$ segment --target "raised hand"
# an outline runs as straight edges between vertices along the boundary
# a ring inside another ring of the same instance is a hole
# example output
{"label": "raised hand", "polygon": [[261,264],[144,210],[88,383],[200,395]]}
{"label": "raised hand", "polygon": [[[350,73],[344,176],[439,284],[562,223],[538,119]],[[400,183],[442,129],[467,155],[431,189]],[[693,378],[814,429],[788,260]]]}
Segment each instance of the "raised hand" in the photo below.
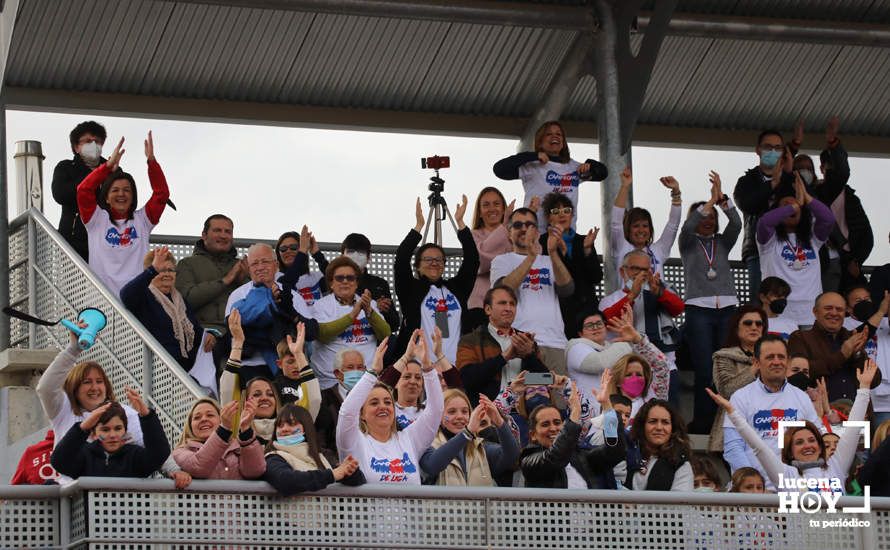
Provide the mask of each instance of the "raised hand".
{"label": "raised hand", "polygon": [[443,341],[442,334],[440,329],[437,325],[434,329],[432,336],[433,348],[433,354],[436,359],[443,356]]}
{"label": "raised hand", "polygon": [[514,379],[510,381],[509,386],[512,393],[516,396],[520,396],[524,391],[526,387],[525,382],[525,377],[528,371],[522,370],[518,374]]}
{"label": "raised hand", "polygon": [[862,350],[868,337],[868,331],[866,330],[855,332],[843,342],[841,349],[842,354],[847,358],[851,357]]}
{"label": "raised hand", "polygon": [[838,116],[832,116],[829,120],[826,129],[826,140],[829,146],[834,145],[836,141],[839,128],[840,120]]}
{"label": "raised hand", "polygon": [[251,427],[251,424],[254,418],[256,410],[256,403],[254,399],[247,399],[244,403],[243,408],[241,412],[239,430],[240,432],[244,432]]}
{"label": "raised hand", "polygon": [[296,336],[295,340],[289,333],[286,337],[287,346],[289,350],[294,357],[298,357],[304,354],[305,334],[306,331],[304,322],[298,322],[296,325]]}
{"label": "raised hand", "polygon": [[479,405],[484,407],[488,419],[494,426],[498,428],[502,426],[504,422],[504,418],[500,413],[495,404],[484,394],[480,394],[479,399]]}
{"label": "raised hand", "polygon": [[299,251],[304,253],[308,252],[311,246],[311,233],[307,225],[304,224],[301,229],[299,243]]}
{"label": "raised hand", "polygon": [[731,414],[734,410],[734,408],[730,401],[718,393],[713,392],[710,388],[706,388],[706,391],[708,394],[717,405],[725,410],[727,414]]}
{"label": "raised hand", "polygon": [[370,318],[372,311],[371,303],[372,301],[371,293],[369,289],[365,289],[362,294],[361,298],[358,302],[360,305],[362,310],[364,310],[366,317]]}
{"label": "raised hand", "polygon": [[633,344],[637,344],[642,340],[642,336],[635,328],[632,321],[626,320],[623,315],[620,317],[613,317],[608,320],[608,330],[618,335],[612,342],[625,342]]}
{"label": "raised hand", "polygon": [[580,420],[581,412],[581,395],[575,382],[572,382],[570,395],[569,396],[568,402],[570,413],[570,419],[577,424]]}
{"label": "raised hand", "polygon": [[679,182],[672,176],[667,176],[659,178],[659,180],[663,186],[671,190],[672,193],[679,192],[680,188]]}
{"label": "raised hand", "polygon": [[484,406],[481,403],[475,407],[471,413],[467,427],[470,432],[475,435],[482,429],[487,416],[487,412]]}
{"label": "raised hand", "polygon": [[527,229],[525,234],[526,246],[528,251],[536,256],[542,254],[542,248],[540,243],[539,234],[537,227],[532,227]]}
{"label": "raised hand", "polygon": [[109,156],[106,162],[106,167],[112,171],[117,169],[119,165],[122,155],[125,153],[125,149],[122,149],[125,140],[126,139],[122,137],[112,152]]}
{"label": "raised hand", "polygon": [[528,208],[537,213],[540,209],[542,200],[541,197],[536,195],[532,197]]}
{"label": "raised hand", "polygon": [[420,329],[415,329],[412,334],[408,341],[405,352],[401,360],[407,361],[417,356],[417,347],[418,337],[420,333]]}
{"label": "raised hand", "polygon": [[144,150],[146,158],[150,161],[154,161],[155,159],[153,141],[152,132],[149,130],[147,138],[144,142]]}
{"label": "raised hand", "polygon": [[149,413],[149,409],[142,398],[137,391],[127,386],[125,389],[125,393],[132,408],[137,412],[140,417],[147,415]]}
{"label": "raised hand", "polygon": [[515,207],[516,200],[514,199],[506,206],[503,219],[503,224],[508,224],[513,211],[514,211]]}
{"label": "raised hand", "polygon": [[416,201],[415,210],[415,215],[416,221],[414,229],[418,232],[421,232],[425,224],[425,220],[420,197],[418,197]]}
{"label": "raised hand", "polygon": [[388,346],[389,338],[384,338],[382,342],[377,346],[372,362],[372,368],[376,374],[380,374],[383,370],[384,366],[383,363],[385,354]]}
{"label": "raised hand", "polygon": [[111,406],[112,402],[108,402],[93,410],[89,414],[80,424],[81,430],[88,432],[92,430],[98,423],[99,419],[108,409]]}
{"label": "raised hand", "polygon": [[169,250],[165,245],[155,249],[151,266],[158,272],[162,269],[167,262],[171,254]]}
{"label": "raised hand", "polygon": [[593,249],[597,237],[599,232],[599,227],[594,227],[593,229],[589,230],[583,241],[583,247],[586,255],[590,253]]}
{"label": "raised hand", "polygon": [[557,254],[565,245],[565,244],[562,238],[562,229],[556,226],[550,226],[548,230],[547,243],[547,247],[548,253],[551,257]]}
{"label": "raised hand", "polygon": [[650,291],[654,296],[659,297],[663,292],[664,288],[661,282],[661,278],[659,273],[652,273],[651,271],[645,272],[647,276]]}
{"label": "raised hand", "polygon": [[867,358],[862,369],[857,369],[857,378],[860,384],[860,389],[870,389],[872,383],[878,369],[876,362],[872,358]]}
{"label": "raised hand", "polygon": [[721,202],[723,198],[722,187],[722,183],[719,174],[715,171],[709,171],[709,181],[711,185],[712,200],[714,204]]}
{"label": "raised hand", "polygon": [[609,389],[612,377],[612,370],[608,369],[604,370],[600,380],[600,387],[592,393],[603,409],[607,408],[609,401]]}
{"label": "raised hand", "polygon": [[220,408],[220,425],[225,429],[229,431],[233,431],[235,417],[238,413],[239,405],[237,401],[231,401]]}
{"label": "raised hand", "polygon": [[624,168],[620,174],[620,182],[622,187],[630,187],[633,181],[631,168],[629,166]]}
{"label": "raised hand", "polygon": [[464,216],[466,212],[468,205],[468,197],[464,194],[460,203],[456,206],[454,216],[456,224],[459,230],[465,228]]}
{"label": "raised hand", "polygon": [[233,343],[244,343],[245,337],[241,322],[240,312],[236,309],[232,309],[228,318],[228,325],[230,334],[231,334]]}
{"label": "raised hand", "polygon": [[513,356],[521,358],[527,357],[533,353],[535,345],[534,336],[527,333],[515,332],[511,337],[511,345]]}
{"label": "raised hand", "polygon": [[641,294],[644,284],[648,281],[649,277],[649,272],[640,272],[634,277],[633,281],[629,294],[631,299],[635,299]]}
{"label": "raised hand", "polygon": [[335,481],[339,481],[351,475],[358,469],[359,465],[357,460],[352,455],[348,455],[337,467],[332,469],[332,471]]}

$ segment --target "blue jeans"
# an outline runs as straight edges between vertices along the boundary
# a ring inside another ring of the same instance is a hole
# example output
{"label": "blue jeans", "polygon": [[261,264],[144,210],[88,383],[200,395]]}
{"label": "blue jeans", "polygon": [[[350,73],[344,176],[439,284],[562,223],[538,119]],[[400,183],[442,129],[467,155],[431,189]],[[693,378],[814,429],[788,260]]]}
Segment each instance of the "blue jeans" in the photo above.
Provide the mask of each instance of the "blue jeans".
{"label": "blue jeans", "polygon": [[711,387],[713,382],[712,373],[712,354],[722,347],[727,335],[730,319],[735,313],[738,307],[732,306],[716,309],[687,305],[685,310],[686,316],[685,334],[687,338],[690,356],[695,376],[694,387],[694,405],[692,423],[696,433],[709,433],[716,414],[716,405],[705,392],[705,388]]}
{"label": "blue jeans", "polygon": [[748,273],[748,288],[749,294],[747,302],[754,303],[759,303],[758,297],[760,284],[762,277],[759,257],[746,259],[745,262]]}

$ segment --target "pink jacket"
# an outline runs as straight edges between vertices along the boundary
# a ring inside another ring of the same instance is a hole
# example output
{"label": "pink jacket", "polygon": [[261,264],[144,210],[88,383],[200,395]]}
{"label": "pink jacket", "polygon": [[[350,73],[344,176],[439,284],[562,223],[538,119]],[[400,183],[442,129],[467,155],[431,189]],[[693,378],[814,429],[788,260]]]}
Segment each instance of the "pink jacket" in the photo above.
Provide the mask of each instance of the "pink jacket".
{"label": "pink jacket", "polygon": [[215,431],[203,445],[200,441],[191,440],[184,446],[173,449],[172,456],[178,465],[195,478],[204,479],[252,480],[260,478],[265,472],[264,449],[255,437],[246,442],[242,442],[237,438],[230,443],[226,443]]}
{"label": "pink jacket", "polygon": [[471,231],[479,253],[480,263],[474,288],[468,300],[468,308],[482,308],[484,295],[491,286],[490,277],[490,268],[492,259],[497,256],[512,251],[512,246],[509,241],[505,226],[501,225],[493,231],[489,232],[482,228]]}

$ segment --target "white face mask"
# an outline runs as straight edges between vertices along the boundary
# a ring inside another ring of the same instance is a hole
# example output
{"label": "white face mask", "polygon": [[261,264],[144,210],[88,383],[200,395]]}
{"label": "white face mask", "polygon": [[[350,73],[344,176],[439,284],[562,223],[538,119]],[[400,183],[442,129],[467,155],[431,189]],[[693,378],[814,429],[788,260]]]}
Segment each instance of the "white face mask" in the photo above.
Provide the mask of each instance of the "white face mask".
{"label": "white face mask", "polygon": [[355,262],[362,271],[364,271],[367,265],[368,261],[368,255],[362,252],[358,251],[348,251],[343,255]]}
{"label": "white face mask", "polygon": [[815,179],[815,176],[812,170],[806,169],[802,169],[798,171],[801,177],[801,178],[806,185],[812,185]]}
{"label": "white face mask", "polygon": [[89,142],[81,146],[79,154],[86,163],[93,165],[97,164],[101,156],[102,146],[96,142]]}

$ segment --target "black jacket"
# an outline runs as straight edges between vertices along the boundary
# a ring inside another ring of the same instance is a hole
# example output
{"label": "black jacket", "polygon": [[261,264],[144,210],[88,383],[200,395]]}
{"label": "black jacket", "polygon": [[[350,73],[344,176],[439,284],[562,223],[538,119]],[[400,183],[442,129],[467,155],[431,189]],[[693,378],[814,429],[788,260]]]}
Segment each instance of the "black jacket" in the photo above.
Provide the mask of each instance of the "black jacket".
{"label": "black jacket", "polygon": [[171,453],[170,447],[162,426],[154,410],[150,410],[149,414],[140,418],[145,448],[135,444],[127,444],[113,454],[108,454],[102,447],[98,440],[86,443],[90,434],[81,429],[79,422],[73,425],[58,444],[51,456],[51,464],[59,473],[75,478],[86,476],[109,477],[147,477],[160,468]]}
{"label": "black jacket", "polygon": [[871,496],[885,497],[890,496],[890,472],[887,467],[890,462],[890,438],[885,438],[883,442],[876,448],[871,448],[871,453],[868,459],[862,467],[858,475],[858,480],[861,486],[871,486]]}
{"label": "black jacket", "polygon": [[156,299],[149,287],[152,280],[159,273],[150,265],[146,270],[127,283],[120,291],[120,297],[125,306],[131,311],[167,351],[187,371],[192,368],[198,350],[202,343],[203,330],[188,302],[185,302],[186,314],[193,326],[193,345],[186,358],[181,355],[179,342],[175,337],[171,318]]}
{"label": "black jacket", "polygon": [[[602,446],[587,450],[578,449],[578,440],[581,428],[579,424],[567,419],[562,429],[551,447],[547,449],[537,444],[532,444],[521,451],[520,463],[526,487],[555,488],[567,488],[566,466],[570,464],[584,479],[590,489],[611,489],[615,488],[603,484],[600,478],[609,478],[613,467],[625,458],[625,446],[622,438],[618,438],[618,443],[614,446]],[[619,432],[624,430],[619,424]]]}
{"label": "black jacket", "polygon": [[[493,172],[499,178],[505,180],[512,180],[519,179],[519,167],[526,163],[538,160],[538,153],[533,151],[526,151],[507,157],[496,162],[493,166]],[[608,175],[608,168],[602,163],[592,159],[587,159],[584,161],[590,165],[590,172],[581,179],[588,180],[601,181],[606,179]],[[558,157],[550,156],[550,160],[557,163],[561,162]]]}
{"label": "black jacket", "polygon": [[[577,315],[584,309],[597,310],[599,301],[595,290],[597,285],[602,281],[603,272],[599,257],[594,247],[589,256],[585,256],[583,249],[584,234],[576,233],[572,241],[572,251],[568,258],[560,253],[560,257],[567,268],[574,282],[574,291],[572,295],[559,298],[560,307],[565,327],[565,333],[568,339],[574,338],[578,335],[574,330],[574,321]],[[548,256],[547,243],[547,234],[540,236],[540,242],[543,254]]]}
{"label": "black jacket", "polygon": [[[81,182],[92,170],[83,161],[79,154],[74,154],[73,159],[60,161],[55,167],[51,186],[52,195],[55,201],[62,206],[58,229],[60,233],[84,259],[88,262],[88,241],[85,227],[80,217],[76,197],[76,188]],[[103,157],[99,162],[106,162]]]}
{"label": "black jacket", "polygon": [[[262,478],[275,488],[282,496],[290,496],[308,491],[318,491],[335,482],[333,471],[329,469],[322,469],[310,471],[301,471],[293,469],[283,457],[274,454],[266,455],[266,470]],[[365,483],[365,478],[360,468],[356,470],[353,474],[342,479],[340,483],[351,486],[357,486]]]}
{"label": "black jacket", "polygon": [[743,261],[759,257],[755,236],[757,223],[762,215],[773,207],[779,197],[787,195],[793,195],[793,187],[794,177],[792,173],[783,172],[779,184],[776,189],[772,189],[769,177],[764,175],[758,166],[748,170],[737,182],[733,194],[733,198],[737,206],[744,213],[744,232],[742,252]]}
{"label": "black jacket", "polygon": [[[422,303],[434,283],[422,276],[415,278],[413,274],[412,255],[423,236],[412,228],[397,249],[394,267],[395,290],[399,300],[403,317],[396,346],[388,351],[388,357],[400,357],[404,352],[413,331],[421,327],[421,311]],[[465,227],[456,234],[462,246],[462,263],[455,278],[441,279],[436,285],[445,287],[453,293],[460,303],[461,311],[466,311],[467,307],[466,302],[474,286],[479,265],[479,255],[469,227]]]}

